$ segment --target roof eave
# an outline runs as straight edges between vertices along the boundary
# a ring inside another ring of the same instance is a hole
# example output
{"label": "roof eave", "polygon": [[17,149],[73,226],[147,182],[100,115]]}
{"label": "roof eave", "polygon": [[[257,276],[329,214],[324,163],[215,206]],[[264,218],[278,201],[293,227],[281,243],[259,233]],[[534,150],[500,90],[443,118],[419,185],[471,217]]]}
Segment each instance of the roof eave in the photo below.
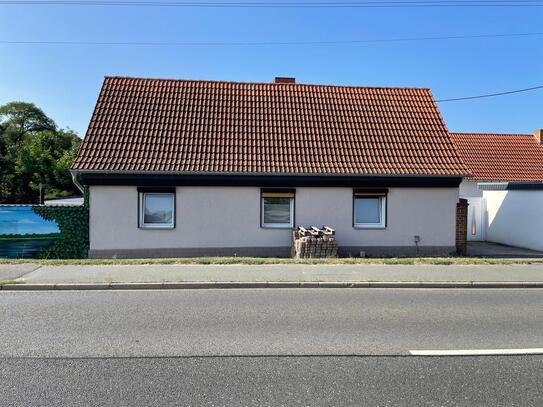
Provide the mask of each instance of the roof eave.
{"label": "roof eave", "polygon": [[86,169],[75,169],[73,168],[69,170],[73,174],[88,174],[92,173],[99,174],[124,175],[172,175],[181,176],[183,175],[198,176],[285,176],[293,177],[297,176],[304,177],[320,177],[324,176],[331,177],[404,177],[438,178],[440,177],[447,178],[462,178],[469,177],[471,174],[406,174],[390,173],[386,174],[370,173],[303,173],[299,172],[295,173],[277,172],[272,173],[270,172],[190,172],[168,171],[159,171],[149,170],[145,171],[137,170],[108,170]]}

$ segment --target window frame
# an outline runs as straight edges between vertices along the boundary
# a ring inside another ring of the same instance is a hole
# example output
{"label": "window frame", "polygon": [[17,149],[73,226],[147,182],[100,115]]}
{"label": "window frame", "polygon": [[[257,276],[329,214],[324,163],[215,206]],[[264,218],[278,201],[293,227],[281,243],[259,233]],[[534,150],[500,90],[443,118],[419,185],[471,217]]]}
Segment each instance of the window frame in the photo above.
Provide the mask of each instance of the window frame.
{"label": "window frame", "polygon": [[[150,230],[168,230],[175,229],[176,225],[176,193],[175,188],[138,188],[138,228]],[[147,195],[168,195],[172,196],[172,219],[171,223],[154,223],[145,223],[145,199]]]}
{"label": "window frame", "polygon": [[[291,189],[286,190],[284,189],[281,190],[277,189],[261,189],[260,200],[260,227],[266,229],[293,229],[295,224],[295,190]],[[264,220],[265,211],[264,208],[264,202],[265,198],[272,198],[270,197],[285,198],[290,198],[290,223],[265,223]]]}
{"label": "window frame", "polygon": [[[387,228],[388,190],[384,189],[384,190],[353,190],[352,215],[352,220],[353,228],[358,229],[385,229]],[[379,200],[380,223],[356,223],[356,199],[374,199],[376,198],[380,199]]]}

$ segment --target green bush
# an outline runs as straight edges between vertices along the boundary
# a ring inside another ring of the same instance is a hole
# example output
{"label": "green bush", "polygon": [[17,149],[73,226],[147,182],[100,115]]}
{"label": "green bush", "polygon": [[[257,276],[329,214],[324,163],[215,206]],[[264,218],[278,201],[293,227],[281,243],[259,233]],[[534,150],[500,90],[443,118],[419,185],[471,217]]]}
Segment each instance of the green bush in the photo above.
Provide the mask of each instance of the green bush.
{"label": "green bush", "polygon": [[45,219],[56,222],[60,231],[60,237],[54,240],[52,244],[49,248],[41,250],[38,254],[39,258],[48,259],[83,259],[88,257],[89,241],[89,216],[87,194],[85,194],[85,206],[34,206],[33,211]]}

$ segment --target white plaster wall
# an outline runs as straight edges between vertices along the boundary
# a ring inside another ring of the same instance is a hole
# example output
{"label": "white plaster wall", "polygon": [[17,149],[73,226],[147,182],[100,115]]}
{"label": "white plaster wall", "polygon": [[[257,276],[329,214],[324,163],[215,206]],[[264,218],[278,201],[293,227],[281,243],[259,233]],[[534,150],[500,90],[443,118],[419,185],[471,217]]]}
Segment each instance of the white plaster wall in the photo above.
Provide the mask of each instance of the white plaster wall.
{"label": "white plaster wall", "polygon": [[290,246],[291,234],[290,230],[264,229],[260,228],[260,188],[215,187],[178,187],[176,195],[176,229],[166,230],[139,229],[137,225],[138,209],[138,193],[136,187],[122,186],[92,186],[90,190],[90,249],[129,249],[166,248],[237,247]]}
{"label": "white plaster wall", "polygon": [[421,239],[420,246],[455,246],[455,228],[456,206],[458,199],[458,189],[452,188],[427,189],[423,188],[390,188],[387,198],[387,229],[356,229],[352,227],[353,191],[349,188],[298,188],[296,192],[296,223],[302,225],[312,225],[321,226],[325,224],[335,228],[337,232],[336,237],[339,246],[414,246],[414,235],[419,235]]}
{"label": "white plaster wall", "polygon": [[486,238],[488,241],[537,250],[543,250],[543,191],[484,191],[483,195],[486,200],[487,220]]}
{"label": "white plaster wall", "polygon": [[465,179],[463,179],[459,187],[459,196],[463,198],[476,197],[482,197],[483,195],[483,191],[478,189],[477,187],[477,183],[478,182]]}
{"label": "white plaster wall", "polygon": [[[172,230],[137,229],[138,201],[137,187],[128,186],[91,186],[90,191],[90,245],[92,250],[172,248],[238,247],[285,247],[291,245],[291,231],[260,228],[260,187],[178,187],[176,198],[176,228]],[[387,228],[383,230],[365,229],[361,230],[352,228],[352,188],[296,188],[295,223],[299,225],[330,225],[336,229],[338,244],[342,246],[413,246],[413,235],[421,236],[420,246],[455,246],[455,209],[458,198],[458,188],[391,188],[388,195]]]}

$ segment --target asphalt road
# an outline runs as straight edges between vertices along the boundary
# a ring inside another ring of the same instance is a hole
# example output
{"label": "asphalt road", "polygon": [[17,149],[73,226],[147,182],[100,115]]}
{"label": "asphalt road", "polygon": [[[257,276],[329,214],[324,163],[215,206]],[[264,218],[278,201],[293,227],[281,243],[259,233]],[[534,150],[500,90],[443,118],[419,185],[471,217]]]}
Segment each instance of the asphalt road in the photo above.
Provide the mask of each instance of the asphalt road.
{"label": "asphalt road", "polygon": [[406,289],[287,289],[231,290],[20,292],[0,292],[0,356],[77,357],[286,355],[406,355],[410,350],[439,349],[543,348],[543,290]]}
{"label": "asphalt road", "polygon": [[429,357],[407,356],[410,350],[528,348],[543,348],[543,290],[313,289],[263,290],[102,291],[96,292],[0,292],[0,405],[298,405],[497,405],[543,405],[543,356]]}
{"label": "asphalt road", "polygon": [[511,356],[506,357],[450,358],[391,357],[281,357],[216,358],[74,359],[30,359],[0,360],[0,385],[2,389],[1,406],[256,406],[507,406],[543,406],[543,396],[541,380],[543,376],[543,356]]}

